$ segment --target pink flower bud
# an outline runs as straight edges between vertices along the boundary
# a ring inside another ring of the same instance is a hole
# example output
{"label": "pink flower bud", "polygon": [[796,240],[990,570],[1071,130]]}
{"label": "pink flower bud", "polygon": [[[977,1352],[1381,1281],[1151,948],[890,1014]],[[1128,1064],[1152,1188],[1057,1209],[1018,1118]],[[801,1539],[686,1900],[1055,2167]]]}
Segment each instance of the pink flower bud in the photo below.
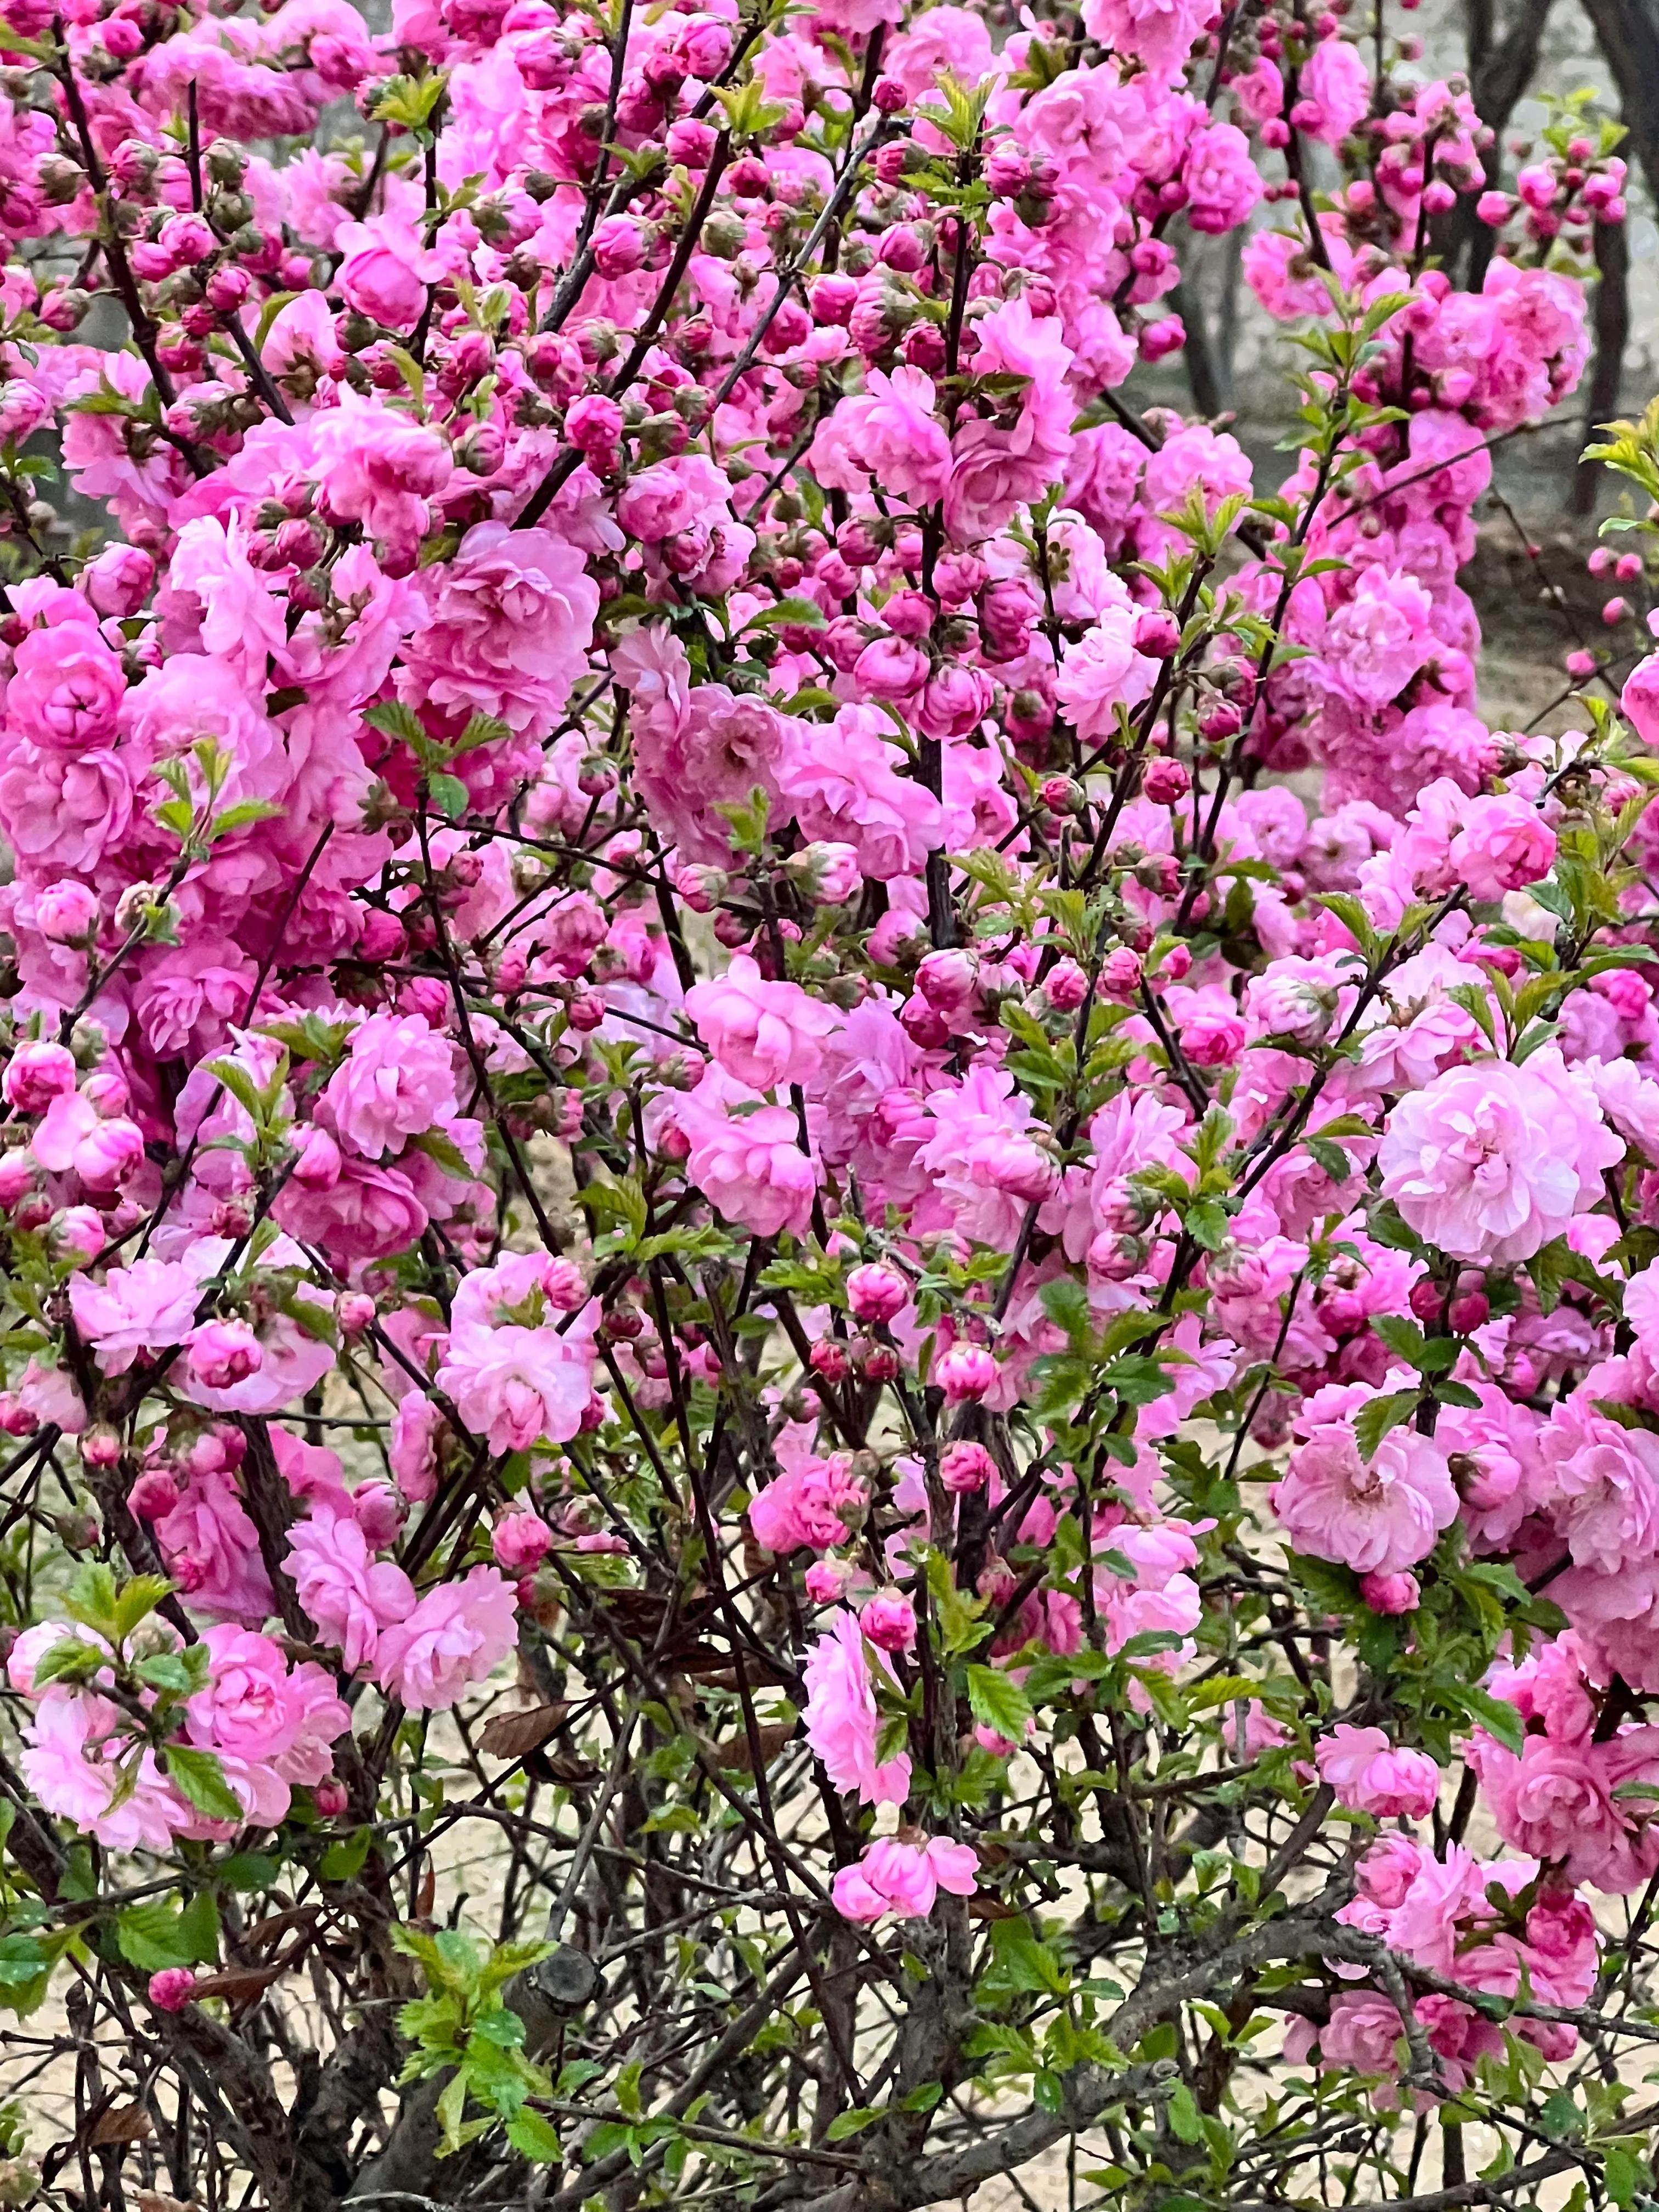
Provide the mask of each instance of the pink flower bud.
{"label": "pink flower bud", "polygon": [[958,1441],[947,1445],[940,1454],[939,1466],[940,1479],[946,1491],[956,1496],[981,1490],[990,1482],[996,1471],[992,1455],[984,1445],[972,1441]]}
{"label": "pink flower bud", "polygon": [[1184,325],[1179,315],[1171,315],[1146,325],[1140,333],[1139,348],[1141,357],[1149,362],[1155,362],[1184,346],[1186,334]]}
{"label": "pink flower bud", "polygon": [[538,1513],[526,1508],[506,1511],[495,1522],[492,1537],[492,1548],[496,1562],[505,1571],[516,1576],[536,1571],[553,1545],[553,1531]]}
{"label": "pink flower bud", "polygon": [[232,1388],[260,1368],[264,1356],[259,1340],[246,1322],[215,1319],[200,1325],[190,1336],[188,1365],[191,1378],[201,1386],[218,1392]]}
{"label": "pink flower bud", "polygon": [[151,1976],[148,1987],[149,2001],[157,2009],[171,2014],[180,2013],[191,2003],[197,1980],[196,1975],[191,1968],[179,1966],[161,1969]]}
{"label": "pink flower bud", "polygon": [[153,1522],[165,1517],[178,1504],[179,1494],[178,1486],[171,1475],[160,1469],[150,1469],[141,1474],[132,1485],[128,1493],[128,1504],[133,1514],[141,1520]]}
{"label": "pink flower bud", "polygon": [[1180,647],[1180,626],[1173,614],[1164,609],[1147,609],[1138,617],[1133,634],[1133,642],[1136,652],[1159,660],[1171,658]]}
{"label": "pink flower bud", "polygon": [[878,1591],[860,1610],[860,1623],[865,1636],[879,1649],[890,1653],[908,1650],[915,1642],[917,1632],[916,1618],[911,1601],[897,1590]]}
{"label": "pink flower bud", "polygon": [[41,890],[36,901],[35,920],[41,934],[52,942],[71,945],[86,941],[97,927],[100,911],[97,897],[88,886],[72,878],[64,878]]}
{"label": "pink flower bud", "polygon": [[337,1818],[346,1811],[349,1800],[345,1785],[336,1777],[329,1775],[313,1786],[313,1798],[318,1814],[325,1819]]}
{"label": "pink flower bud", "polygon": [[1119,1001],[1133,999],[1139,994],[1142,976],[1142,964],[1137,955],[1127,947],[1117,947],[1102,963],[1097,980],[1097,988],[1103,997]]}
{"label": "pink flower bud", "polygon": [[53,1218],[50,1230],[54,1242],[64,1256],[76,1256],[88,1261],[96,1258],[107,1243],[107,1234],[103,1218],[92,1206],[78,1206],[67,1208]]}
{"label": "pink flower bud", "polygon": [[848,1563],[823,1557],[814,1561],[807,1570],[804,1580],[807,1595],[817,1604],[832,1604],[840,1602],[852,1580],[854,1571]]}
{"label": "pink flower bud", "polygon": [[850,1311],[859,1322],[872,1325],[890,1322],[908,1303],[910,1294],[908,1283],[896,1269],[882,1263],[867,1263],[853,1268],[846,1279]]}
{"label": "pink flower bud", "polygon": [[808,1364],[812,1374],[834,1386],[844,1381],[850,1369],[850,1360],[846,1346],[833,1338],[818,1339],[810,1348]]}
{"label": "pink flower bud", "polygon": [[1407,1571],[1390,1573],[1368,1573],[1360,1579],[1360,1595],[1373,1612],[1386,1615],[1400,1615],[1417,1609],[1420,1601],[1420,1589],[1416,1577]]}
{"label": "pink flower bud", "polygon": [[39,1166],[25,1151],[0,1153],[0,1210],[9,1212],[35,1190]]}
{"label": "pink flower bud", "polygon": [[1163,756],[1156,756],[1147,764],[1143,773],[1142,787],[1145,797],[1154,805],[1172,807],[1177,805],[1191,788],[1191,780],[1188,771],[1182,762]]}
{"label": "pink flower bud", "polygon": [[76,1090],[76,1071],[73,1055],[65,1046],[45,1040],[26,1040],[18,1045],[0,1080],[0,1089],[7,1103],[20,1114],[42,1114],[55,1097]]}
{"label": "pink flower bud", "polygon": [[1048,971],[1043,987],[1049,1003],[1059,1011],[1071,1012],[1081,1007],[1088,995],[1089,986],[1086,971],[1073,958],[1062,958]]}

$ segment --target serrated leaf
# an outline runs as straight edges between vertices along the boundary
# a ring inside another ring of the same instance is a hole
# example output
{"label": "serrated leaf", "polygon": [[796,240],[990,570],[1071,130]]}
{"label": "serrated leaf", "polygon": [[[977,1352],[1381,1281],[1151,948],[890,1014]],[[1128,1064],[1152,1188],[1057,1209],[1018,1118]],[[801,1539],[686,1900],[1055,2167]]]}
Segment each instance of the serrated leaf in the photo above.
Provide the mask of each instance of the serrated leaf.
{"label": "serrated leaf", "polygon": [[179,1744],[168,1744],[163,1754],[167,1775],[189,1803],[210,1820],[241,1821],[244,1817],[241,1805],[228,1787],[220,1759],[213,1752]]}
{"label": "serrated leaf", "polygon": [[1386,1393],[1365,1404],[1354,1417],[1352,1425],[1362,1459],[1369,1462],[1389,1431],[1414,1417],[1422,1394],[1415,1390]]}

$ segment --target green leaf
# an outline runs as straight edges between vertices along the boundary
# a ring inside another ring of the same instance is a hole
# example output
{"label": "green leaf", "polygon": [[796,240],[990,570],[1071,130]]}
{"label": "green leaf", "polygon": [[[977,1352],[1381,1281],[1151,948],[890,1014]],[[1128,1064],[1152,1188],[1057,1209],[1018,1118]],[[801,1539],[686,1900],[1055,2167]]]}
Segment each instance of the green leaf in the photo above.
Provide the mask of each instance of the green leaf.
{"label": "green leaf", "polygon": [[100,1562],[82,1564],[73,1577],[63,1603],[72,1618],[112,1642],[117,1635],[118,1587],[111,1567]]}
{"label": "green leaf", "polygon": [[823,611],[814,601],[801,596],[790,596],[783,599],[757,614],[744,627],[745,630],[759,629],[767,629],[785,627],[825,627],[825,617]]}
{"label": "green leaf", "polygon": [[1478,1688],[1460,1686],[1459,1693],[1470,1713],[1480,1722],[1488,1732],[1518,1758],[1524,1748],[1525,1731],[1522,1718],[1515,1706]]}
{"label": "green leaf", "polygon": [[466,787],[459,779],[445,772],[428,776],[427,788],[432,804],[449,819],[457,819],[465,815],[471,803]]}
{"label": "green leaf", "polygon": [[362,1868],[373,1839],[373,1831],[365,1826],[331,1843],[322,1856],[319,1869],[320,1878],[325,1881],[339,1882],[352,1879]]}
{"label": "green leaf", "polygon": [[562,2161],[562,2146],[551,2123],[526,2106],[522,2107],[506,2122],[507,2137],[514,2149],[534,2163],[558,2166]]}
{"label": "green leaf", "polygon": [[217,1914],[210,1894],[203,1892],[182,1914],[172,1899],[144,1899],[125,1909],[116,1921],[117,1942],[123,1956],[134,1966],[145,1972],[205,1962],[216,1956],[218,1933]]}
{"label": "green leaf", "polygon": [[1178,2083],[1166,2106],[1170,2130],[1180,2142],[1191,2144],[1203,2140],[1202,2118],[1190,2090],[1184,2083]]}
{"label": "green leaf", "polygon": [[119,1591],[114,1613],[117,1640],[123,1643],[173,1586],[166,1577],[152,1575],[141,1575],[128,1581]]}
{"label": "green leaf", "polygon": [[219,1758],[211,1752],[173,1743],[165,1747],[164,1756],[167,1774],[190,1804],[209,1819],[242,1821],[245,1817],[240,1802],[228,1788]]}
{"label": "green leaf", "polygon": [[881,2109],[854,2107],[838,2114],[831,2119],[824,2133],[824,2141],[833,2142],[845,2141],[860,2133],[882,2118]]}
{"label": "green leaf", "polygon": [[1414,1369],[1421,1369],[1425,1340],[1423,1330],[1414,1322],[1402,1316],[1392,1315],[1375,1315],[1370,1317],[1371,1327],[1376,1334],[1389,1348]]}
{"label": "green leaf", "polygon": [[1370,1460],[1386,1433],[1414,1417],[1422,1394],[1413,1389],[1385,1394],[1366,1403],[1354,1418],[1353,1429],[1362,1459]]}
{"label": "green leaf", "polygon": [[1053,1950],[1037,1936],[1026,1918],[1018,1916],[991,1923],[990,1936],[991,1963],[981,1978],[981,1986],[994,1993],[1065,1995],[1070,1988],[1070,1978]]}
{"label": "green leaf", "polygon": [[1024,1741],[1034,1711],[1024,1689],[1000,1669],[970,1664],[966,1670],[969,1702],[975,1721],[1018,1745]]}
{"label": "green leaf", "polygon": [[411,708],[398,702],[380,702],[365,710],[362,719],[378,732],[404,743],[419,754],[422,748],[429,746],[431,742],[424,727]]}
{"label": "green leaf", "polygon": [[1647,2177],[1644,2164],[1627,2151],[1616,2145],[1607,2149],[1603,2158],[1603,2179],[1607,2196],[1621,2212],[1630,2212],[1638,2194],[1646,2189]]}

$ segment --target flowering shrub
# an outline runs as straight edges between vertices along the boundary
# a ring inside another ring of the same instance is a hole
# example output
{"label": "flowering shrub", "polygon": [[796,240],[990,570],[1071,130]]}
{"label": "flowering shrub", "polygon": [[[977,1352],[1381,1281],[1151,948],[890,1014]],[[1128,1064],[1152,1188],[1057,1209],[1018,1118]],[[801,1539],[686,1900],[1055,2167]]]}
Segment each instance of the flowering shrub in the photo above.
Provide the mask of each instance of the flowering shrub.
{"label": "flowering shrub", "polygon": [[[1659,655],[1611,702],[1589,653],[1568,736],[1490,732],[1474,707],[1478,624],[1460,583],[1495,445],[1573,389],[1586,354],[1579,258],[1623,208],[1616,137],[1567,107],[1508,194],[1464,83],[1423,81],[1386,33],[1253,0],[1094,0],[1017,28],[959,5],[400,0],[380,37],[342,0],[283,0],[264,14],[17,0],[3,43],[0,831],[10,850],[0,1155],[4,1260],[0,1993],[18,2083],[74,2081],[68,2132],[4,2115],[0,2199],[219,2205],[714,2200],[901,2212],[1012,2175],[1026,2203],[1118,2197],[1150,2206],[1528,2201],[1557,2176],[1625,2211],[1648,2200],[1650,1919],[1659,1872],[1659,1023],[1652,983]],[[1130,370],[1180,349],[1180,241],[1255,217],[1243,265],[1298,376],[1297,457],[1268,483],[1229,433],[1125,398]],[[1606,458],[1659,501],[1659,417],[1613,429]],[[1492,234],[1479,291],[1455,289],[1446,224],[1462,206]],[[46,497],[58,474],[105,526],[74,538]]]}

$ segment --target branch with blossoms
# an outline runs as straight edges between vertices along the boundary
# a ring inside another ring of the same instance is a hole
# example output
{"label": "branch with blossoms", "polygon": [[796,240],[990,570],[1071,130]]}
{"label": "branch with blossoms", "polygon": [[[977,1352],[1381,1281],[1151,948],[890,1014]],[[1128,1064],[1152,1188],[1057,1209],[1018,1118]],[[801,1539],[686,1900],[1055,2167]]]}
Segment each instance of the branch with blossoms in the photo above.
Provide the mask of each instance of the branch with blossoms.
{"label": "branch with blossoms", "polygon": [[[995,2190],[1142,2207],[1510,2206],[1558,2182],[1630,2212],[1659,2192],[1650,2108],[1659,1790],[1659,1041],[1652,994],[1658,659],[1573,646],[1565,735],[1494,733],[1479,716],[1468,565],[1495,452],[1576,388],[1596,234],[1624,221],[1619,136],[1582,94],[1555,104],[1514,183],[1462,81],[1426,82],[1386,26],[1260,0],[1036,10],[1012,35],[975,8],[400,0],[378,34],[343,0],[161,12],[21,3],[3,23],[0,311],[0,2203],[69,2212],[700,2203],[902,2212]],[[1139,370],[1175,354],[1190,240],[1247,228],[1241,263],[1294,379],[1300,450],[1275,487],[1224,428],[1146,404]],[[1640,635],[1652,526],[1621,517],[1607,627]],[[1659,512],[1659,416],[1597,449]],[[1491,238],[1472,294],[1435,257],[1476,222]]]}

